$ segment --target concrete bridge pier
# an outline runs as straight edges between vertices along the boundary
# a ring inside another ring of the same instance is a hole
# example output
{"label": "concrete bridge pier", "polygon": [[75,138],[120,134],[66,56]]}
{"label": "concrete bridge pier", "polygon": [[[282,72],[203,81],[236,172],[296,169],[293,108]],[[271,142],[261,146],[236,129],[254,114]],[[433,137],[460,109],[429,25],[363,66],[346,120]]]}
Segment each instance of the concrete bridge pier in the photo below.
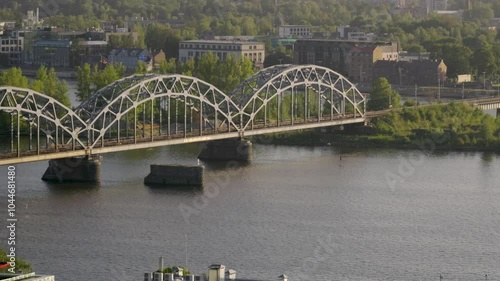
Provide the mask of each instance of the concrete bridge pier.
{"label": "concrete bridge pier", "polygon": [[100,169],[102,158],[100,155],[91,155],[93,156],[75,157],[51,160],[49,162],[49,166],[43,175],[42,180],[56,182],[100,182]]}
{"label": "concrete bridge pier", "polygon": [[250,162],[252,157],[252,144],[249,140],[235,139],[228,139],[224,140],[211,141],[206,143],[198,158],[203,160],[224,161],[231,161]]}
{"label": "concrete bridge pier", "polygon": [[499,117],[500,115],[500,108],[497,108],[496,113],[496,117]]}

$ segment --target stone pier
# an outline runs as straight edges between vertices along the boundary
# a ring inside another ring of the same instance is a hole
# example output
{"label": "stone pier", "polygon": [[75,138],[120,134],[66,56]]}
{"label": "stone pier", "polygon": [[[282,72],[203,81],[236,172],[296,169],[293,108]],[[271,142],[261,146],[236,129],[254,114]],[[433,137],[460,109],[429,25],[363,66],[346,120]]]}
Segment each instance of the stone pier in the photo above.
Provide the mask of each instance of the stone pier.
{"label": "stone pier", "polygon": [[203,186],[203,180],[204,170],[203,166],[193,166],[171,165],[150,165],[150,174],[144,179],[144,183],[148,185],[154,185],[177,186]]}
{"label": "stone pier", "polygon": [[100,169],[102,157],[98,155],[94,155],[91,157],[75,157],[52,160],[49,161],[49,166],[41,179],[45,181],[64,182],[99,182],[100,178]]}
{"label": "stone pier", "polygon": [[203,160],[226,161],[236,161],[247,162],[251,161],[252,155],[252,143],[246,140],[232,139],[223,140],[213,141],[207,142],[204,147],[198,158]]}

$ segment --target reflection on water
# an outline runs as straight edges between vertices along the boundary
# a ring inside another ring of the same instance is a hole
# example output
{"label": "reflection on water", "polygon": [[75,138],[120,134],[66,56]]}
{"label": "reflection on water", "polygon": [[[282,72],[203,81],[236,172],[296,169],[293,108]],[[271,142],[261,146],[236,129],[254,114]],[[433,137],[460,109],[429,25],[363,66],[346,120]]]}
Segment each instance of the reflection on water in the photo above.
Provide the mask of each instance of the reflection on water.
{"label": "reflection on water", "polygon": [[[431,152],[261,145],[255,144],[252,164],[230,166],[226,163],[205,163],[206,184],[211,184],[211,191],[188,188],[165,188],[145,186],[143,182],[151,164],[173,164],[196,165],[200,145],[192,144],[104,155],[101,171],[102,182],[98,185],[44,183],[40,179],[48,164],[43,162],[18,165],[19,246],[18,255],[30,260],[36,272],[56,274],[57,280],[140,280],[143,272],[155,270],[158,256],[164,256],[168,265],[184,265],[187,239],[188,266],[194,273],[202,273],[211,263],[222,263],[237,270],[241,278],[272,279],[285,272],[292,280],[309,278],[333,280],[433,280],[441,274],[450,280],[478,280],[487,272],[490,280],[500,280],[500,225],[498,219],[500,212],[500,162],[496,153],[470,152]],[[421,156],[421,162],[393,188],[389,187],[386,176],[389,172],[397,175],[402,159],[416,159]],[[2,190],[0,201],[6,201],[6,191]],[[218,185],[218,192],[213,191],[214,184]]]}

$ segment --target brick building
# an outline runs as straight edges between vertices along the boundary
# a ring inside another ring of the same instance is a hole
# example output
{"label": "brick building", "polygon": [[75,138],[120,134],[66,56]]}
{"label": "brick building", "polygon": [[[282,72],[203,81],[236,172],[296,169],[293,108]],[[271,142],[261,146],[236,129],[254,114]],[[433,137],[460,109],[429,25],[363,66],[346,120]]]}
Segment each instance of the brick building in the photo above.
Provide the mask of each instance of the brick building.
{"label": "brick building", "polygon": [[436,86],[446,80],[447,67],[443,61],[385,61],[381,60],[376,62],[373,69],[373,79],[384,77],[388,79],[389,83],[396,85],[405,85],[432,86]]}
{"label": "brick building", "polygon": [[[397,43],[385,42],[376,42],[352,40],[320,39],[300,39],[296,41],[294,49],[295,53],[295,64],[314,64],[327,67],[348,77],[350,68],[348,66],[354,55],[354,52],[349,60],[349,52],[356,47],[362,48],[382,46],[398,49],[399,48]],[[372,58],[361,58],[358,60],[360,65],[367,64],[367,61],[373,60],[373,56]],[[356,69],[352,69],[351,73],[359,79],[359,75],[355,75],[354,73],[359,73],[360,66],[357,66]],[[379,51],[377,48],[377,55]],[[377,58],[381,56],[376,55]],[[381,51],[386,49],[382,48]],[[386,53],[385,51],[381,53]]]}

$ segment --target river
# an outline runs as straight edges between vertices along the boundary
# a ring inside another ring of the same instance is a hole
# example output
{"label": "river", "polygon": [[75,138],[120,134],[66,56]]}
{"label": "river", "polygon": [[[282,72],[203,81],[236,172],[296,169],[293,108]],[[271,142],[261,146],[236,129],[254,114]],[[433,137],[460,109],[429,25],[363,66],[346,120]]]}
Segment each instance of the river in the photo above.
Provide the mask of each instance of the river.
{"label": "river", "polygon": [[[196,275],[205,272],[211,263],[221,263],[238,271],[238,277],[271,280],[284,273],[292,280],[439,280],[439,273],[447,280],[483,280],[488,273],[488,280],[500,280],[500,172],[500,159],[493,153],[409,151],[370,149],[341,150],[331,147],[304,147],[254,144],[254,162],[244,166],[202,163],[206,166],[206,190],[146,187],[142,182],[152,163],[195,164],[200,145],[192,144],[103,155],[102,181],[99,185],[77,184],[49,184],[39,180],[48,163],[41,162],[17,165],[18,255],[30,262],[37,273],[56,274],[56,280],[86,281],[91,280],[142,280],[143,272],[157,270],[158,257],[163,256],[167,265],[187,265]],[[1,189],[0,202],[7,202],[6,189]],[[0,173],[6,175],[6,167],[0,167]]]}

